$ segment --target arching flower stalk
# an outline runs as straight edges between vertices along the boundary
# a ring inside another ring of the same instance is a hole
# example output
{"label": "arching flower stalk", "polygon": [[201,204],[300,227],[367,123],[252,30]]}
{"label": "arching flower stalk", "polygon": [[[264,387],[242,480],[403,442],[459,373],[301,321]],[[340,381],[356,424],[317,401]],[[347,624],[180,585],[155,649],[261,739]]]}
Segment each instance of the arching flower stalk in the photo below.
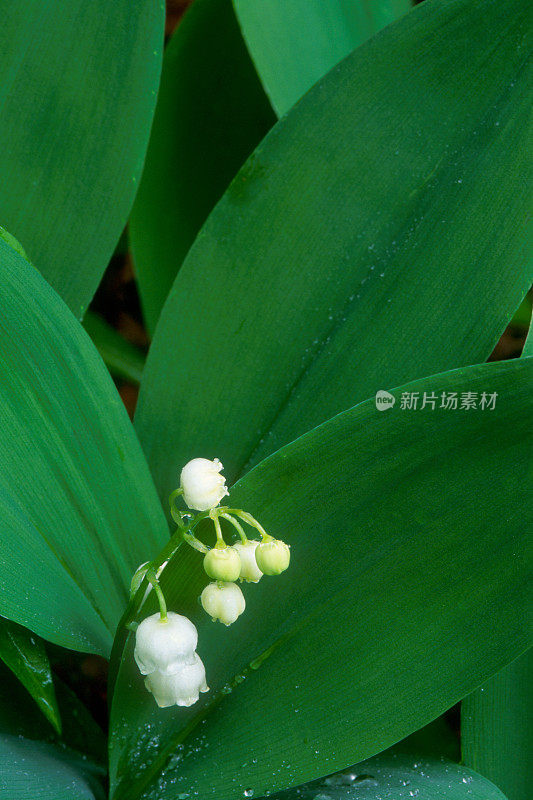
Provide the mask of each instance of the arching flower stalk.
{"label": "arching flower stalk", "polygon": [[[221,500],[228,494],[221,461],[196,458],[186,464],[180,474],[180,485],[169,497],[171,516],[179,527],[156,560],[141,565],[133,576],[130,593],[130,601],[121,625],[136,631],[135,659],[146,685],[160,707],[191,705],[198,701],[200,693],[208,691],[203,663],[196,652],[198,636],[195,625],[184,616],[167,610],[166,601],[158,579],[183,540],[203,555],[204,570],[211,580],[201,593],[200,601],[205,611],[214,620],[229,626],[244,612],[246,604],[244,596],[236,581],[258,583],[264,575],[278,575],[289,567],[290,559],[289,545],[272,537],[248,511],[220,505]],[[137,626],[134,621],[152,589],[158,598],[160,612],[146,618]],[[215,538],[214,547],[209,547],[195,536],[194,530],[201,521],[208,519],[213,523]],[[229,545],[224,538],[221,521],[230,525],[240,540]],[[252,528],[260,538],[248,539],[242,523]],[[187,511],[177,508],[176,503],[180,497],[186,503]]]}

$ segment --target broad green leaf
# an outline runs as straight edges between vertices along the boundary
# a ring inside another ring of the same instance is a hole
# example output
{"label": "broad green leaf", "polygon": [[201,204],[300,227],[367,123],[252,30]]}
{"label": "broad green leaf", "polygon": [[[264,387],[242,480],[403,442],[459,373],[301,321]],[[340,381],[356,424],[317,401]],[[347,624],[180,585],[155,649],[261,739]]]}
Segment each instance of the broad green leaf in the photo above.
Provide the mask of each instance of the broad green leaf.
{"label": "broad green leaf", "polygon": [[[395,406],[379,412],[373,398],[335,417],[269,457],[240,480],[230,495],[231,505],[251,511],[272,535],[286,539],[292,546],[291,567],[281,576],[245,587],[246,612],[230,629],[209,621],[196,600],[206,580],[200,555],[184,545],[162,574],[162,584],[170,608],[191,617],[199,629],[198,651],[205,664],[210,691],[194,707],[162,713],[146,690],[133,660],[131,634],[118,678],[112,705],[111,773],[115,800],[157,797],[164,800],[184,791],[203,798],[234,800],[251,788],[255,797],[305,782],[375,755],[444,712],[525,649],[529,642],[527,578],[530,571],[521,522],[529,500],[526,472],[530,462],[533,360],[474,366],[426,378],[393,391]],[[442,392],[475,393],[477,409],[443,409]],[[418,410],[401,409],[403,393],[420,393]],[[482,392],[497,393],[495,409],[480,408]]]}
{"label": "broad green leaf", "polygon": [[13,249],[20,255],[27,260],[29,260],[22,246],[18,240],[13,236],[4,228],[0,226],[0,238],[4,241]]}
{"label": "broad green leaf", "polygon": [[409,10],[411,6],[410,0],[304,0],[233,0],[243,34],[266,92],[279,116],[285,114],[306,91],[353,50],[371,36]]}
{"label": "broad green leaf", "polygon": [[36,703],[58,733],[61,731],[61,721],[55,693],[49,661],[42,640],[30,631],[23,627],[5,619],[0,619],[0,658],[5,664],[21,682],[34,699]]}
{"label": "broad green leaf", "polygon": [[484,775],[500,787],[510,800],[528,800],[531,796],[531,757],[533,742],[533,650],[530,650],[493,677],[475,692],[463,701],[461,715],[461,742],[464,762]]}
{"label": "broad green leaf", "polygon": [[528,200],[523,190],[524,175],[532,165],[525,133],[530,104],[524,63],[529,51],[528,0],[428,0],[364,44],[314,88],[266,137],[214,210],[189,253],[165,306],[143,376],[136,426],[162,499],[175,487],[177,468],[194,456],[221,457],[230,481],[287,442],[387,385],[397,385],[424,375],[486,359],[528,288],[532,273],[525,246]]}
{"label": "broad green leaf", "polygon": [[140,382],[145,360],[144,352],[127,340],[117,331],[105,322],[103,318],[90,311],[84,316],[83,325],[93,342],[104,362],[113,376],[136,384]]}
{"label": "broad green leaf", "polygon": [[[113,376],[138,384],[140,380],[145,361],[145,357],[141,350],[126,340],[100,316],[89,310],[85,315],[83,321],[83,326],[88,333],[109,370]],[[0,227],[0,237],[18,253],[31,263],[19,242],[4,229]],[[123,234],[117,246],[127,250],[127,237]]]}
{"label": "broad green leaf", "polygon": [[165,52],[160,90],[144,172],[130,222],[130,236],[144,315],[149,330],[153,332],[163,305],[184,257],[207,216],[249,154],[274,123],[275,117],[262,88],[241,36],[230,0],[195,0],[174,35]]}
{"label": "broad green leaf", "polygon": [[27,739],[0,734],[0,796],[5,796],[7,800],[104,800],[104,792],[101,785],[85,763],[80,759],[52,745]]}
{"label": "broad green leaf", "polygon": [[[485,684],[464,700],[461,705],[461,740],[463,761],[491,779],[507,793],[509,800],[529,800],[531,779],[530,765],[533,742],[533,651],[531,649],[495,675]],[[533,356],[533,341],[530,328],[522,356]],[[522,305],[530,300],[527,296]]]}
{"label": "broad green leaf", "polygon": [[162,547],[168,532],[148,471],[130,422],[106,368],[80,324],[36,270],[4,241],[0,241],[0,314],[2,337],[0,360],[0,502],[2,525],[0,533],[0,613],[55,643],[75,649],[108,654],[114,630],[126,603],[130,578],[135,568]]}
{"label": "broad green leaf", "polygon": [[0,0],[0,53],[0,223],[21,242],[30,259],[80,318],[99,282],[123,228],[135,194],[147,144],[160,73],[165,4],[159,0],[90,0],[29,0],[23,3]]}
{"label": "broad green leaf", "polygon": [[347,774],[332,776],[324,781],[279,794],[276,800],[362,800],[384,800],[411,800],[416,797],[420,800],[507,800],[502,792],[485,778],[470,769],[442,759],[415,758],[393,753],[386,753],[356,765]]}
{"label": "broad green leaf", "polygon": [[8,735],[45,741],[49,743],[59,743],[62,748],[66,746],[91,759],[93,764],[97,763],[103,765],[106,761],[106,741],[102,730],[94,720],[87,709],[69,688],[55,676],[57,700],[62,722],[62,732],[60,736],[50,723],[38,709],[34,701],[26,690],[5,665],[0,664],[0,733]]}

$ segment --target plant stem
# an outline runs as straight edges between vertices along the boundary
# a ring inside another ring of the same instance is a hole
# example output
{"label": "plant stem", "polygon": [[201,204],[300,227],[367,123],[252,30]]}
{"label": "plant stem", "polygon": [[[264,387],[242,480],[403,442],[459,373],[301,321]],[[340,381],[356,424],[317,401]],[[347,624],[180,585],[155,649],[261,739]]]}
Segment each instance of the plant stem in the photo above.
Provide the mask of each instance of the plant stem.
{"label": "plant stem", "polygon": [[273,538],[268,534],[257,520],[250,514],[240,509],[234,509],[228,508],[224,510],[235,515],[251,526],[258,530],[262,537],[262,541],[269,541]]}
{"label": "plant stem", "polygon": [[225,547],[226,544],[223,538],[219,519],[218,518],[219,511],[216,509],[210,509],[209,515],[213,522],[215,529],[217,540],[216,547]]}
{"label": "plant stem", "polygon": [[244,530],[237,520],[232,516],[228,513],[224,512],[220,512],[220,516],[225,519],[233,525],[236,529],[240,537],[243,544],[246,544],[248,540]]}
{"label": "plant stem", "polygon": [[168,621],[167,610],[166,602],[158,580],[155,573],[151,568],[147,572],[146,577],[153,587],[155,592],[156,593],[160,608],[160,618],[162,622]]}

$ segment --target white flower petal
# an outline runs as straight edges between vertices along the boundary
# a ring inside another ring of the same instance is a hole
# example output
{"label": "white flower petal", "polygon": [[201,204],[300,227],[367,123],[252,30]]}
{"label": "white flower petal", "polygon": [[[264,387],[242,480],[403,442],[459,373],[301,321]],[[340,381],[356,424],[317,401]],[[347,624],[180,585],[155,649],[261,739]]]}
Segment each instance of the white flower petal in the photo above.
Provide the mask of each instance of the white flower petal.
{"label": "white flower petal", "polygon": [[263,574],[256,562],[255,552],[259,542],[253,540],[249,540],[245,543],[239,542],[233,545],[233,549],[236,550],[239,555],[241,562],[240,578],[246,581],[256,583],[260,580]]}
{"label": "white flower petal", "polygon": [[141,673],[146,675],[158,670],[164,674],[172,674],[185,665],[193,662],[198,639],[196,628],[192,622],[185,617],[169,611],[167,622],[161,621],[159,613],[154,614],[143,621],[137,629],[134,656]]}
{"label": "white flower petal", "polygon": [[225,484],[225,478],[220,473],[223,468],[222,464],[217,458],[212,461],[202,458],[195,458],[188,462],[182,469],[180,477],[180,485],[183,490],[183,496],[186,504],[193,510],[204,511],[214,508],[220,503],[223,497],[229,493]]}
{"label": "white flower petal", "polygon": [[243,612],[245,608],[245,600],[241,590],[235,583],[221,582],[212,582],[205,587],[201,595],[201,602],[204,609],[214,620],[219,620],[227,626],[233,623]]}
{"label": "white flower petal", "polygon": [[196,653],[193,662],[183,667],[177,672],[171,675],[165,675],[157,670],[145,678],[145,686],[154,696],[157,703],[160,707],[167,707],[175,705],[182,706],[189,706],[198,701],[200,692],[207,692],[208,688],[206,682],[205,669],[200,657]]}

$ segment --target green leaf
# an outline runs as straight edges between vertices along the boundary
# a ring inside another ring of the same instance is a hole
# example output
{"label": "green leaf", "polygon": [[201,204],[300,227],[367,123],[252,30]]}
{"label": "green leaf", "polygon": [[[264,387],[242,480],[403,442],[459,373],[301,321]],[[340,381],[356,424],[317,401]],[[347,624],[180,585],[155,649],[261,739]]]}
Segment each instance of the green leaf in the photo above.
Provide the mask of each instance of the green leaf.
{"label": "green leaf", "polygon": [[4,242],[0,240],[0,313],[2,337],[0,360],[0,505],[3,525],[0,534],[0,613],[58,644],[75,649],[108,654],[114,630],[127,600],[130,577],[137,566],[161,547],[169,534],[144,460],[130,422],[107,370],[85,332],[56,294],[29,263]]}
{"label": "green leaf", "polygon": [[104,733],[91,716],[87,709],[70,689],[55,676],[57,701],[62,722],[62,733],[60,737],[57,731],[38,709],[34,701],[26,690],[5,665],[0,664],[0,732],[22,738],[36,739],[67,746],[77,751],[83,756],[89,756],[93,761],[102,765],[106,762],[106,743]]}
{"label": "green leaf", "polygon": [[529,4],[524,0],[429,0],[365,43],[320,83],[273,129],[241,171],[202,229],[176,280],[158,326],[143,375],[136,426],[161,497],[169,497],[178,467],[194,456],[221,457],[230,481],[287,442],[387,385],[398,385],[423,375],[486,359],[529,286],[532,269],[525,250],[528,201],[521,187],[532,163],[525,133],[530,108],[524,62],[528,52]]}
{"label": "green leaf", "polygon": [[293,0],[233,0],[243,34],[266,92],[279,117],[285,114],[308,89],[353,50],[378,31],[411,9],[411,0]]}
{"label": "green leaf", "polygon": [[0,238],[4,241],[13,249],[20,255],[29,261],[29,260],[20,242],[6,230],[0,226]]}
{"label": "green leaf", "polygon": [[184,17],[165,52],[160,90],[143,177],[130,221],[130,236],[144,315],[149,331],[153,331],[175,276],[201,225],[249,154],[275,121],[275,116],[264,93],[241,36],[230,0],[197,0]]}
{"label": "green leaf", "polygon": [[124,338],[119,332],[105,322],[103,318],[90,311],[84,316],[83,325],[93,342],[104,362],[113,376],[130,382],[137,385],[140,381],[145,361],[145,357],[142,351]]}
{"label": "green leaf", "polygon": [[31,0],[21,4],[0,0],[0,51],[2,55],[0,71],[0,222],[21,242],[29,258],[80,318],[99,283],[123,228],[134,197],[147,144],[160,72],[165,4],[159,0],[90,0],[68,0]]}
{"label": "green leaf", "polygon": [[486,776],[501,788],[510,800],[529,800],[531,793],[531,756],[533,741],[533,690],[532,686],[533,650],[530,650],[500,672],[463,701],[461,713],[461,739],[464,762]]}
{"label": "green leaf", "polygon": [[418,759],[406,756],[399,756],[394,753],[387,753],[359,764],[344,775],[333,776],[320,783],[284,792],[278,796],[278,800],[360,800],[362,796],[366,800],[412,800],[415,796],[419,800],[506,800],[502,792],[485,778],[469,769],[451,762],[440,759]]}
{"label": "green leaf", "polygon": [[529,329],[523,349],[522,356],[533,356],[533,319],[530,324]]}
{"label": "green leaf", "polygon": [[[382,413],[371,399],[335,417],[271,456],[251,471],[231,490],[231,505],[251,512],[272,535],[288,540],[292,547],[291,567],[281,576],[245,587],[246,613],[229,629],[210,621],[196,602],[206,579],[200,555],[184,545],[162,574],[162,585],[170,608],[191,617],[199,629],[198,651],[205,664],[210,691],[193,708],[163,713],[145,689],[133,659],[131,634],[118,678],[112,705],[111,772],[115,800],[145,798],[157,783],[159,800],[184,792],[218,800],[235,800],[251,787],[257,797],[316,778],[376,754],[438,716],[523,651],[529,642],[527,579],[530,572],[521,522],[529,498],[525,474],[530,462],[533,359],[476,366],[430,377],[393,391],[397,404]],[[496,409],[450,410],[440,406],[441,392],[497,393]],[[409,410],[400,408],[402,392],[436,394],[436,406]]]}
{"label": "green leaf", "polygon": [[49,744],[0,734],[0,793],[10,800],[95,800],[104,797],[103,789],[85,763],[67,752]]}
{"label": "green leaf", "polygon": [[42,640],[23,627],[6,619],[0,619],[0,658],[18,678],[34,699],[41,710],[57,732],[61,733],[61,720],[57,704],[49,661]]}

